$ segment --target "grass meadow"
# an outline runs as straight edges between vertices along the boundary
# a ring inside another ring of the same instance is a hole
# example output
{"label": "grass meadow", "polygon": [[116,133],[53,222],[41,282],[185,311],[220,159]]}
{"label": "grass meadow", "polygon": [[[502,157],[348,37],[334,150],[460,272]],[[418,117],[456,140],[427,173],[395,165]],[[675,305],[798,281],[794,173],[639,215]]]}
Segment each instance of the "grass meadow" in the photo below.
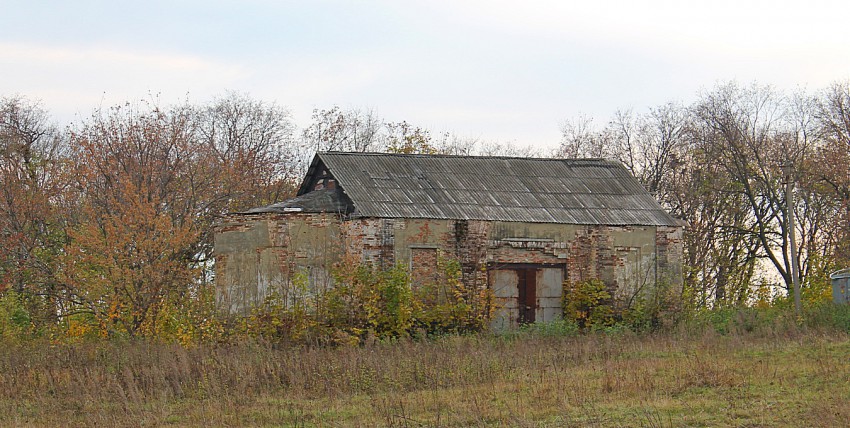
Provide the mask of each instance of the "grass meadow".
{"label": "grass meadow", "polygon": [[503,335],[446,336],[417,341],[405,339],[352,347],[293,347],[258,341],[184,346],[149,341],[53,343],[44,339],[5,343],[0,350],[0,426],[176,426],[413,427],[501,426],[506,427],[680,427],[847,426],[850,421],[850,343],[846,329],[832,323],[806,324],[784,317],[767,318],[757,312],[729,312],[718,320],[710,318],[662,333],[635,333],[621,328],[580,335],[551,328],[534,328]]}

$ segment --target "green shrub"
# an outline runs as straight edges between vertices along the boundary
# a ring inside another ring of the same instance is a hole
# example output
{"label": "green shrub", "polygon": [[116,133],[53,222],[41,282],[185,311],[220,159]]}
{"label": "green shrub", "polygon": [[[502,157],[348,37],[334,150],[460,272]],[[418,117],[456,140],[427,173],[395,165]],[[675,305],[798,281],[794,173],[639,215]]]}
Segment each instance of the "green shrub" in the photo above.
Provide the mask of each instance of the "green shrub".
{"label": "green shrub", "polygon": [[829,320],[831,326],[846,333],[850,333],[850,306],[834,304],[831,302],[822,306],[829,307],[829,312],[831,316]]}
{"label": "green shrub", "polygon": [[416,301],[416,328],[430,335],[440,335],[448,333],[460,333],[481,331],[490,317],[487,311],[489,290],[480,290],[463,282],[461,265],[456,259],[444,257],[438,257],[439,282],[421,285],[414,290],[414,297]]}
{"label": "green shrub", "polygon": [[704,309],[693,313],[679,326],[689,334],[698,334],[708,331],[721,335],[755,334],[760,335],[772,335],[780,333],[784,333],[797,328],[796,319],[792,310],[788,308],[774,307],[762,307],[736,306],[711,309]]}
{"label": "green shrub", "polygon": [[595,325],[602,326],[611,326],[615,321],[615,314],[612,304],[612,297],[604,283],[598,279],[591,279],[575,283],[567,281],[564,284],[562,305],[565,319],[576,322],[580,328],[585,329]]}
{"label": "green shrub", "polygon": [[177,299],[169,299],[164,302],[152,323],[150,335],[166,342],[175,342],[185,345],[197,344],[204,342],[217,342],[223,340],[225,335],[224,317],[218,316],[215,297],[215,290],[212,285],[198,286],[194,292],[194,296]]}
{"label": "green shrub", "polygon": [[253,309],[250,315],[244,318],[237,325],[237,332],[255,338],[261,338],[274,342],[303,342],[311,339],[311,333],[315,324],[314,319],[305,309],[303,305],[290,306],[285,298],[279,293],[272,293],[264,300],[263,304]]}
{"label": "green shrub", "polygon": [[414,323],[414,302],[408,271],[399,264],[388,270],[373,272],[369,286],[371,292],[367,294],[367,301],[365,306],[368,322],[379,338],[407,336],[411,330]]}
{"label": "green shrub", "polygon": [[850,333],[850,305],[839,304],[835,304],[830,301],[805,309],[803,318],[807,327],[829,330],[838,330],[846,333]]}
{"label": "green shrub", "polygon": [[11,338],[18,339],[24,338],[32,332],[32,326],[31,317],[22,299],[21,295],[11,290],[7,290],[0,298],[0,336],[7,339]]}

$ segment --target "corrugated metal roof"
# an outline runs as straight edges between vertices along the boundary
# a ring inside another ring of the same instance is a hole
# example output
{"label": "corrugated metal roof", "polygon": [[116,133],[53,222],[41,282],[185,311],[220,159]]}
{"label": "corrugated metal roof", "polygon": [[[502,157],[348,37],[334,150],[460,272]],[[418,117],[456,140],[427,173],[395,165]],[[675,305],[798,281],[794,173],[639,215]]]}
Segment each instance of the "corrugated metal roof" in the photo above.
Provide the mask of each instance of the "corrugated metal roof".
{"label": "corrugated metal roof", "polygon": [[317,154],[303,183],[299,195],[309,194],[314,187],[318,172],[326,168],[353,203],[355,215],[367,217],[464,219],[527,222],[614,225],[660,225],[673,226],[678,224],[619,162],[599,159],[543,159],[527,158],[327,152]]}

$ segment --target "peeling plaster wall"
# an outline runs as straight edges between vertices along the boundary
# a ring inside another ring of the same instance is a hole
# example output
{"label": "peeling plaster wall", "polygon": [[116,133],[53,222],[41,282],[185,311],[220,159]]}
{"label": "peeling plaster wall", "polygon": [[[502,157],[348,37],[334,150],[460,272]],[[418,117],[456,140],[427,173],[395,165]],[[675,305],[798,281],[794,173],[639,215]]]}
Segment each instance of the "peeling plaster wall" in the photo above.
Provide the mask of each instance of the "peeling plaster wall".
{"label": "peeling plaster wall", "polygon": [[[220,307],[231,313],[246,314],[253,307],[263,302],[270,293],[278,293],[290,302],[307,293],[314,293],[331,285],[330,267],[339,257],[340,230],[338,216],[330,214],[312,214],[288,213],[280,214],[232,215],[216,229],[214,246],[216,269],[215,281],[217,301]],[[293,287],[293,281],[297,278],[303,278],[302,283],[308,287]]]}
{"label": "peeling plaster wall", "polygon": [[[329,269],[346,253],[358,261],[382,269],[401,263],[416,275],[418,264],[428,264],[419,271],[430,272],[436,256],[455,257],[461,262],[464,282],[471,287],[487,287],[492,271],[528,265],[556,269],[563,274],[541,274],[538,294],[540,307],[553,307],[560,298],[560,284],[549,284],[553,278],[575,281],[598,278],[604,281],[614,296],[616,305],[624,306],[637,295],[648,292],[658,282],[680,287],[682,282],[682,229],[677,227],[631,226],[600,226],[455,220],[365,218],[342,220],[335,214],[288,213],[232,216],[219,228],[215,241],[218,299],[222,307],[234,313],[245,313],[275,290],[295,299],[299,297],[292,284],[297,272],[302,272],[312,292],[331,285]],[[505,297],[496,296],[496,305],[504,308],[510,307],[513,294],[506,292]],[[550,308],[540,316],[546,319],[554,317]],[[508,319],[499,322],[506,324],[516,323]],[[508,312],[505,316],[516,318],[516,314]]]}

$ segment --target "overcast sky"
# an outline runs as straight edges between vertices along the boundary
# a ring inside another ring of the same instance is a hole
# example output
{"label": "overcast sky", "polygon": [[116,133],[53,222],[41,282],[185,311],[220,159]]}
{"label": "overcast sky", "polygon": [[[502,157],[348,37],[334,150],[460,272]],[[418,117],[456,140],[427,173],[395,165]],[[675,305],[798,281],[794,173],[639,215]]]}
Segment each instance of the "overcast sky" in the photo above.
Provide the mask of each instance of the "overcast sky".
{"label": "overcast sky", "polygon": [[307,126],[312,109],[336,106],[374,109],[381,117],[488,141],[552,147],[559,143],[561,122],[584,113],[602,123],[618,108],[644,109],[669,101],[690,102],[702,91],[729,80],[770,84],[780,89],[819,89],[835,81],[850,79],[850,2],[842,1],[460,1],[227,1],[205,0],[94,1],[0,0],[0,96],[18,94],[39,99],[61,124],[89,116],[94,108],[158,96],[162,105],[181,101],[204,102],[231,89],[289,108],[298,126]]}

